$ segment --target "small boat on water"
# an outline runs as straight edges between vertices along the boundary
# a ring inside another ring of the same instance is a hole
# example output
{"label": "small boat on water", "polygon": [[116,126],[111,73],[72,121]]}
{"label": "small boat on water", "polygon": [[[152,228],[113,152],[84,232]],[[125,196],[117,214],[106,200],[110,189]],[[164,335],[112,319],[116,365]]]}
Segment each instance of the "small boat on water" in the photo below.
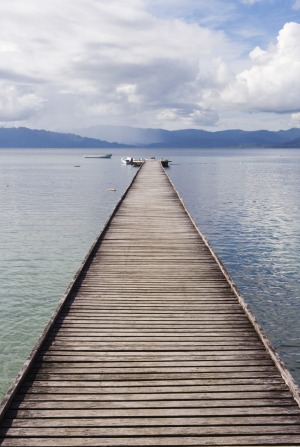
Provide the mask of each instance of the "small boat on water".
{"label": "small boat on water", "polygon": [[122,163],[126,165],[132,165],[133,163],[133,158],[131,157],[125,157],[121,158]]}
{"label": "small boat on water", "polygon": [[170,162],[172,161],[164,158],[160,158],[160,161],[163,167],[168,167]]}
{"label": "small boat on water", "polygon": [[112,157],[112,154],[100,154],[96,155],[96,154],[94,155],[84,155],[84,158],[103,158],[108,159]]}
{"label": "small boat on water", "polygon": [[[126,165],[140,166],[145,162],[145,158],[135,159],[131,157],[124,157],[122,158],[121,159],[122,163]],[[160,161],[163,167],[168,167],[171,160],[169,160],[165,158],[160,158]],[[148,160],[155,160],[155,157],[152,157]]]}
{"label": "small boat on water", "polygon": [[146,159],[140,158],[142,159],[133,159],[133,163],[132,161],[133,166],[138,167],[142,166],[144,164],[145,160]]}

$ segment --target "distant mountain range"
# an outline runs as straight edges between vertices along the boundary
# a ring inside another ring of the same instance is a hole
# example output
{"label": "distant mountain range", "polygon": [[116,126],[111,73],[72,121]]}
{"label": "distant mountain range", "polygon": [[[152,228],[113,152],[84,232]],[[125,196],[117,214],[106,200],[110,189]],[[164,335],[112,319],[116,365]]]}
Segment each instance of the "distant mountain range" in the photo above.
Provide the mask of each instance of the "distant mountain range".
{"label": "distant mountain range", "polygon": [[61,133],[42,130],[34,130],[22,127],[18,128],[0,128],[0,147],[4,148],[119,148],[132,147],[155,148],[211,148],[215,147],[222,148],[230,147],[234,148],[253,147],[269,148],[273,147],[300,148],[300,129],[294,128],[288,130],[274,131],[261,130],[257,131],[229,130],[214,132],[192,129],[171,131],[160,129],[142,129],[123,126],[98,126],[91,128],[79,130],[75,133]]}
{"label": "distant mountain range", "polygon": [[213,132],[193,129],[171,131],[160,129],[144,129],[125,126],[106,126],[100,125],[92,127],[78,130],[77,132],[83,136],[103,139],[107,141],[113,141],[134,146],[172,148],[170,147],[183,148],[238,147],[300,147],[300,129],[296,128],[284,131],[271,131],[263,130],[255,131],[229,130]]}
{"label": "distant mountain range", "polygon": [[43,130],[35,130],[21,127],[19,128],[0,128],[0,147],[5,148],[117,148],[128,147],[125,145],[119,144],[115,142],[109,142],[87,137],[83,137],[75,134],[54,132]]}

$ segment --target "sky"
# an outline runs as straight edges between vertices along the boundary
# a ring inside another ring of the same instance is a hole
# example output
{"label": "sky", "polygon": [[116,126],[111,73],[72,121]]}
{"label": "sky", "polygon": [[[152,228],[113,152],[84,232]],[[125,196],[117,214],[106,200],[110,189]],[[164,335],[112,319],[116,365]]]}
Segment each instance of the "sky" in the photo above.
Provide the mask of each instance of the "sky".
{"label": "sky", "polygon": [[277,130],[300,126],[300,0],[50,0],[0,0],[0,127],[25,127],[67,132],[99,125],[111,125],[147,128],[180,129],[192,128],[213,131],[228,129],[256,130],[261,129]]}

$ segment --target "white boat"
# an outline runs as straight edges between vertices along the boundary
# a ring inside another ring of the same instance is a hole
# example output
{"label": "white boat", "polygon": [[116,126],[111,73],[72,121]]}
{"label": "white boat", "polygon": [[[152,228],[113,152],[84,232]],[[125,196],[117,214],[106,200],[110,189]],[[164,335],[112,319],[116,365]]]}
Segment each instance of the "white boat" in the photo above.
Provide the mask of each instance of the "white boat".
{"label": "white boat", "polygon": [[97,155],[84,155],[84,158],[103,158],[107,159],[111,158],[112,154],[99,154]]}
{"label": "white boat", "polygon": [[125,157],[121,158],[122,163],[126,165],[132,165],[133,163],[133,158],[131,157]]}
{"label": "white boat", "polygon": [[146,160],[142,158],[140,159],[133,159],[133,163],[132,161],[133,166],[134,166],[138,167],[143,165],[145,161]]}

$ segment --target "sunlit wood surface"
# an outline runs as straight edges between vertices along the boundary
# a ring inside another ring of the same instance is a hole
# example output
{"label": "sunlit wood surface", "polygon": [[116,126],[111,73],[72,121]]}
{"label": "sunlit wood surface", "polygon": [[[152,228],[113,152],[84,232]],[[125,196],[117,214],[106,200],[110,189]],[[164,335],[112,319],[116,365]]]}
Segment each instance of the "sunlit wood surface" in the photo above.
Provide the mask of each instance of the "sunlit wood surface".
{"label": "sunlit wood surface", "polygon": [[279,446],[300,445],[300,412],[297,404],[218,264],[192,222],[158,161],[146,161],[93,254],[88,261],[58,314],[37,355],[32,361],[28,373],[17,386],[14,397],[3,413],[0,435],[3,446],[224,446]]}

